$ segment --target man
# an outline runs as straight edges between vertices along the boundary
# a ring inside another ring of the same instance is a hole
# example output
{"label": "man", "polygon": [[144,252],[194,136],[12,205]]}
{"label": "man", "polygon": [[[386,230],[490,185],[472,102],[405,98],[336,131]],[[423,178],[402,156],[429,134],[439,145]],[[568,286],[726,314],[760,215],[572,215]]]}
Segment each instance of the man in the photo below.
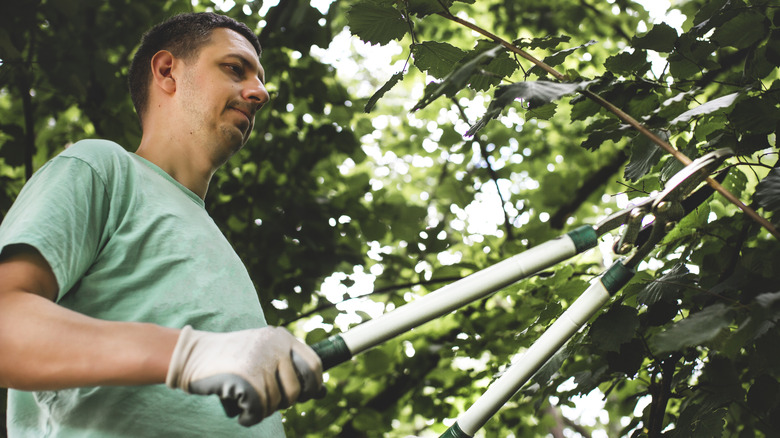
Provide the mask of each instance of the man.
{"label": "man", "polygon": [[[249,276],[234,251],[204,210],[204,198],[213,172],[246,143],[253,126],[255,113],[268,99],[257,38],[246,26],[226,17],[208,13],[179,15],[153,28],[144,37],[130,69],[130,90],[144,133],[135,155],[106,140],[79,141],[41,168],[28,183],[0,226],[0,385],[9,388],[8,430],[11,437],[284,436],[278,410],[318,391],[323,381],[318,355],[283,329],[267,326]],[[296,369],[292,356],[300,358]]]}

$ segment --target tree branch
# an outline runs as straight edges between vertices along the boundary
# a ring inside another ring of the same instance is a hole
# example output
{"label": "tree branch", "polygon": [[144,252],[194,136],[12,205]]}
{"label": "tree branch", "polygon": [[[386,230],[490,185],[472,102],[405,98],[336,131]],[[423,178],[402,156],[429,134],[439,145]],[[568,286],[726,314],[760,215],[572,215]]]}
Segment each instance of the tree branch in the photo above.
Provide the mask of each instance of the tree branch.
{"label": "tree branch", "polygon": [[650,388],[652,398],[647,428],[649,438],[660,438],[663,430],[663,422],[668,402],[671,395],[671,388],[677,363],[681,356],[681,353],[675,353],[660,362],[661,374],[661,378],[660,382],[653,382]]}

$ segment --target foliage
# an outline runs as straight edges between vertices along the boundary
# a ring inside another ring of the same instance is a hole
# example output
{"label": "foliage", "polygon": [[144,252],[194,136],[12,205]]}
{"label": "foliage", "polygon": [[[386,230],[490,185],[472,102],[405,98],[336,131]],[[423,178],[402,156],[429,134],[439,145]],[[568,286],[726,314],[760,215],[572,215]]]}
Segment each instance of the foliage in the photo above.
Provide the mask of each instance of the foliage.
{"label": "foliage", "polygon": [[[226,12],[259,30],[272,101],[259,115],[251,142],[215,176],[207,201],[208,209],[248,266],[271,324],[286,325],[311,344],[585,223],[590,224],[663,185],[682,165],[582,92],[597,93],[692,159],[721,146],[734,149],[724,187],[772,221],[778,223],[778,126],[780,122],[780,6],[767,0],[680,0],[675,5],[683,24],[655,22],[637,2],[490,0],[468,1],[408,0],[336,0],[325,13],[301,0],[281,0],[275,5],[239,0]],[[483,427],[483,436],[545,436],[558,426],[588,434],[599,428],[611,436],[775,436],[780,428],[778,299],[777,240],[717,193],[674,228],[629,284]],[[516,354],[529,346],[609,263],[611,242],[607,237],[600,247],[405,334],[328,371],[328,396],[287,410],[286,421],[290,436],[436,436],[473,403]],[[128,0],[14,1],[11,13],[0,15],[0,215],[6,211],[28,174],[75,139],[96,136],[111,139],[132,150],[140,135],[124,85],[130,57],[143,29],[174,12],[218,7],[208,2]],[[318,54],[346,28],[373,48],[399,48],[380,65],[373,56],[350,74]],[[583,424],[584,418],[561,418],[582,394],[603,394],[608,423]],[[476,30],[486,30],[562,73],[556,76]]]}

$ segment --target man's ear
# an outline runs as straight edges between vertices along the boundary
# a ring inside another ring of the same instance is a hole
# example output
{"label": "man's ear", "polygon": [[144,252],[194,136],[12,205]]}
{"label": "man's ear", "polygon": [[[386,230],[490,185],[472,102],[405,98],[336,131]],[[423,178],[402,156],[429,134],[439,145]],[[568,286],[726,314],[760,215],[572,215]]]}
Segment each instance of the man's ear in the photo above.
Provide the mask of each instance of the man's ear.
{"label": "man's ear", "polygon": [[174,57],[168,50],[160,50],[151,58],[152,78],[152,82],[153,86],[157,87],[167,94],[173,94],[176,89],[176,83],[172,73],[173,69]]}

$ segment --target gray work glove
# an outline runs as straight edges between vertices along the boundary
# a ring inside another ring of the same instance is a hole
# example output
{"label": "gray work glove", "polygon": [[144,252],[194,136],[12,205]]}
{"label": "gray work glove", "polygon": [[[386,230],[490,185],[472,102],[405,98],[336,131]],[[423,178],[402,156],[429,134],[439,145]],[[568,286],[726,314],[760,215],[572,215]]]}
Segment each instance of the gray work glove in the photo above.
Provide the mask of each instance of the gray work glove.
{"label": "gray work glove", "polygon": [[[181,333],[171,359],[166,380],[167,387],[183,389],[187,393],[205,395],[216,394],[220,398],[226,414],[230,417],[238,416],[239,423],[247,427],[257,423],[277,410],[288,407],[299,399],[301,395],[306,399],[319,392],[322,385],[322,366],[320,358],[311,348],[298,340],[286,329],[278,327],[269,327],[226,333],[214,333],[195,330],[187,325]],[[295,366],[292,358],[296,356]]]}

